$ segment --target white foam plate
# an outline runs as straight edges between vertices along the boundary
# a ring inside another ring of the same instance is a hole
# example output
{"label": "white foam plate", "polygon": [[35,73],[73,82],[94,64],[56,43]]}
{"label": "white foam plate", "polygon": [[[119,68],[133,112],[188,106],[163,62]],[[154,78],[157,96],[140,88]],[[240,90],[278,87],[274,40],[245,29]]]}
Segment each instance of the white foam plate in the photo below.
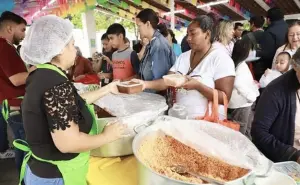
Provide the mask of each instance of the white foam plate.
{"label": "white foam plate", "polygon": [[289,176],[279,172],[272,170],[269,175],[268,177],[262,178],[256,178],[255,183],[257,185],[297,185],[295,181]]}
{"label": "white foam plate", "polygon": [[254,62],[260,59],[262,57],[253,57],[255,58],[250,58],[246,59],[246,62]]}

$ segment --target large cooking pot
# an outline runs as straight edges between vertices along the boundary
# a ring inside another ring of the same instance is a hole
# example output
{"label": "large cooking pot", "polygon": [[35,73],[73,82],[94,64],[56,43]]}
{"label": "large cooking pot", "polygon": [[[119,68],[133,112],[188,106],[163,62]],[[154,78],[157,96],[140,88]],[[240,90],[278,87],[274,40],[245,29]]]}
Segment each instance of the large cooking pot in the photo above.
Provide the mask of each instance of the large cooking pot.
{"label": "large cooking pot", "polygon": [[[91,156],[100,157],[117,157],[129,155],[133,154],[132,145],[133,140],[135,136],[135,133],[134,135],[130,134],[130,135],[119,139],[113,142],[104,145],[98,148],[91,151]],[[103,118],[97,120],[98,128],[101,132],[108,123],[113,122],[118,120],[118,118]],[[144,129],[153,123],[154,122],[150,121],[149,122],[135,126],[134,128],[134,132],[137,133]]]}
{"label": "large cooking pot", "polygon": [[[143,140],[148,137],[156,133],[159,129],[159,128],[154,125],[151,125],[143,130],[134,138],[132,146],[133,146],[133,152],[138,161],[138,185],[197,185],[195,184],[189,183],[177,180],[172,179],[166,176],[160,174],[156,172],[147,166],[140,160],[138,155],[137,152]],[[253,172],[249,172],[248,174],[241,178],[224,184],[228,185],[254,185],[255,176]]]}
{"label": "large cooking pot", "polygon": [[137,94],[130,95],[126,94],[120,94],[116,95],[110,94],[99,99],[95,104],[96,105],[115,117],[111,118],[103,118],[98,121],[98,127],[103,128],[109,121],[118,120],[127,125],[127,134],[131,136],[125,137],[117,140],[113,142],[102,146],[92,151],[91,155],[99,157],[116,157],[129,155],[133,154],[132,147],[132,143],[134,136],[135,138],[137,128],[144,128],[152,123],[158,116],[163,115],[168,108],[168,106],[164,97],[156,94],[150,93],[146,93],[142,92]]}

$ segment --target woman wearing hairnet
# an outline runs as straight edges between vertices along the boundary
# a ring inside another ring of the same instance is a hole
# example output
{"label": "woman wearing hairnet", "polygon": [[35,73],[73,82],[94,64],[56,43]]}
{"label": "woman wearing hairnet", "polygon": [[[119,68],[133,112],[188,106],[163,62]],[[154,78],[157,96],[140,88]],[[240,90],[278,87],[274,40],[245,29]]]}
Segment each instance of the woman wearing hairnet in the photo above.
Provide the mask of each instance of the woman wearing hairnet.
{"label": "woman wearing hairnet", "polygon": [[97,127],[95,121],[95,116],[93,110],[89,105],[90,104],[108,93],[117,93],[116,83],[112,83],[96,91],[78,95],[76,90],[72,83],[68,80],[65,71],[74,65],[74,61],[76,56],[76,51],[72,35],[73,25],[68,21],[55,16],[44,16],[32,24],[22,46],[21,53],[22,59],[28,64],[35,65],[38,69],[31,73],[27,80],[26,87],[26,92],[22,106],[22,113],[28,145],[25,141],[14,141],[16,147],[28,152],[23,162],[20,181],[24,179],[25,185],[86,185],[86,176],[88,169],[89,151],[102,145],[113,141],[121,137],[124,132],[124,126],[117,123],[107,126],[101,134],[97,134]]}

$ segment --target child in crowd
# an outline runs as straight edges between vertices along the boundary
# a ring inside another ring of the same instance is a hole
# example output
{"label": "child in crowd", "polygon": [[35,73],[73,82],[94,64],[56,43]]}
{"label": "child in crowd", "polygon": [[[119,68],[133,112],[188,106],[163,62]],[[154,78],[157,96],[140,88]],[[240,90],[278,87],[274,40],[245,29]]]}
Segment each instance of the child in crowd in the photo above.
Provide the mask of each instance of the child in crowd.
{"label": "child in crowd", "polygon": [[112,81],[112,64],[107,61],[107,57],[110,61],[111,63],[112,56],[115,50],[112,47],[109,41],[108,35],[106,33],[102,35],[101,39],[102,49],[102,53],[97,53],[99,52],[94,53],[92,58],[93,60],[92,65],[93,63],[93,70],[97,73],[99,78],[101,81],[101,85],[104,86],[108,84]]}
{"label": "child in crowd", "polygon": [[267,85],[275,79],[277,78],[288,71],[289,71],[290,67],[290,62],[291,56],[289,52],[285,51],[280,53],[279,53],[276,58],[275,66],[275,70],[266,69],[268,70],[266,70],[264,75],[262,76],[260,80],[260,84],[261,88],[265,88]]}
{"label": "child in crowd", "polygon": [[139,72],[139,66],[140,64],[138,56],[136,52],[131,49],[126,44],[126,36],[124,27],[120,24],[115,23],[110,26],[107,31],[108,37],[111,44],[113,48],[117,49],[118,50],[114,52],[112,56],[112,61],[108,58],[105,59],[111,63],[112,63],[113,71],[113,80],[119,80],[123,81],[130,80],[137,77],[137,76]]}
{"label": "child in crowd", "polygon": [[249,56],[252,46],[251,41],[244,39],[242,40],[238,40],[235,44],[233,49],[232,58],[234,62],[236,71],[236,75],[232,95],[229,104],[229,108],[228,112],[230,118],[236,122],[240,123],[240,132],[244,134],[250,138],[251,123],[249,121],[249,116],[252,110],[251,108],[256,99],[259,95],[258,87],[255,83],[252,75],[250,70],[245,61]]}

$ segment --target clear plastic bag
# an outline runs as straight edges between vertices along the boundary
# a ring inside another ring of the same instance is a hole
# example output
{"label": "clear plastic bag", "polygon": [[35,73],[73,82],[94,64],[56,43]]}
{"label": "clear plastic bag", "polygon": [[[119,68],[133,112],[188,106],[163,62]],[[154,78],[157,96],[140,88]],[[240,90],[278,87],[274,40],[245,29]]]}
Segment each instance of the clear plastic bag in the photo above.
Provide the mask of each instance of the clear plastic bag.
{"label": "clear plastic bag", "polygon": [[180,74],[171,74],[163,76],[164,81],[167,86],[176,87],[180,87],[187,81],[186,77]]}
{"label": "clear plastic bag", "polygon": [[250,140],[239,132],[233,130],[224,126],[200,120],[201,121],[189,120],[182,120],[166,116],[163,116],[156,119],[153,127],[155,127],[157,131],[161,131],[188,146],[207,156],[214,157],[226,162],[226,163],[248,169],[252,170],[256,175],[262,176],[266,176],[270,170],[273,164],[270,160],[265,157],[254,145]]}
{"label": "clear plastic bag", "polygon": [[109,94],[103,97],[94,103],[96,105],[104,109],[112,115],[117,117],[120,121],[122,123],[126,124],[129,134],[133,135],[135,134],[134,129],[137,126],[144,124],[148,124],[155,119],[160,115],[164,114],[164,113],[168,108],[165,98],[163,96],[151,93],[146,93],[142,92],[137,94],[120,94],[116,95],[112,94]]}

